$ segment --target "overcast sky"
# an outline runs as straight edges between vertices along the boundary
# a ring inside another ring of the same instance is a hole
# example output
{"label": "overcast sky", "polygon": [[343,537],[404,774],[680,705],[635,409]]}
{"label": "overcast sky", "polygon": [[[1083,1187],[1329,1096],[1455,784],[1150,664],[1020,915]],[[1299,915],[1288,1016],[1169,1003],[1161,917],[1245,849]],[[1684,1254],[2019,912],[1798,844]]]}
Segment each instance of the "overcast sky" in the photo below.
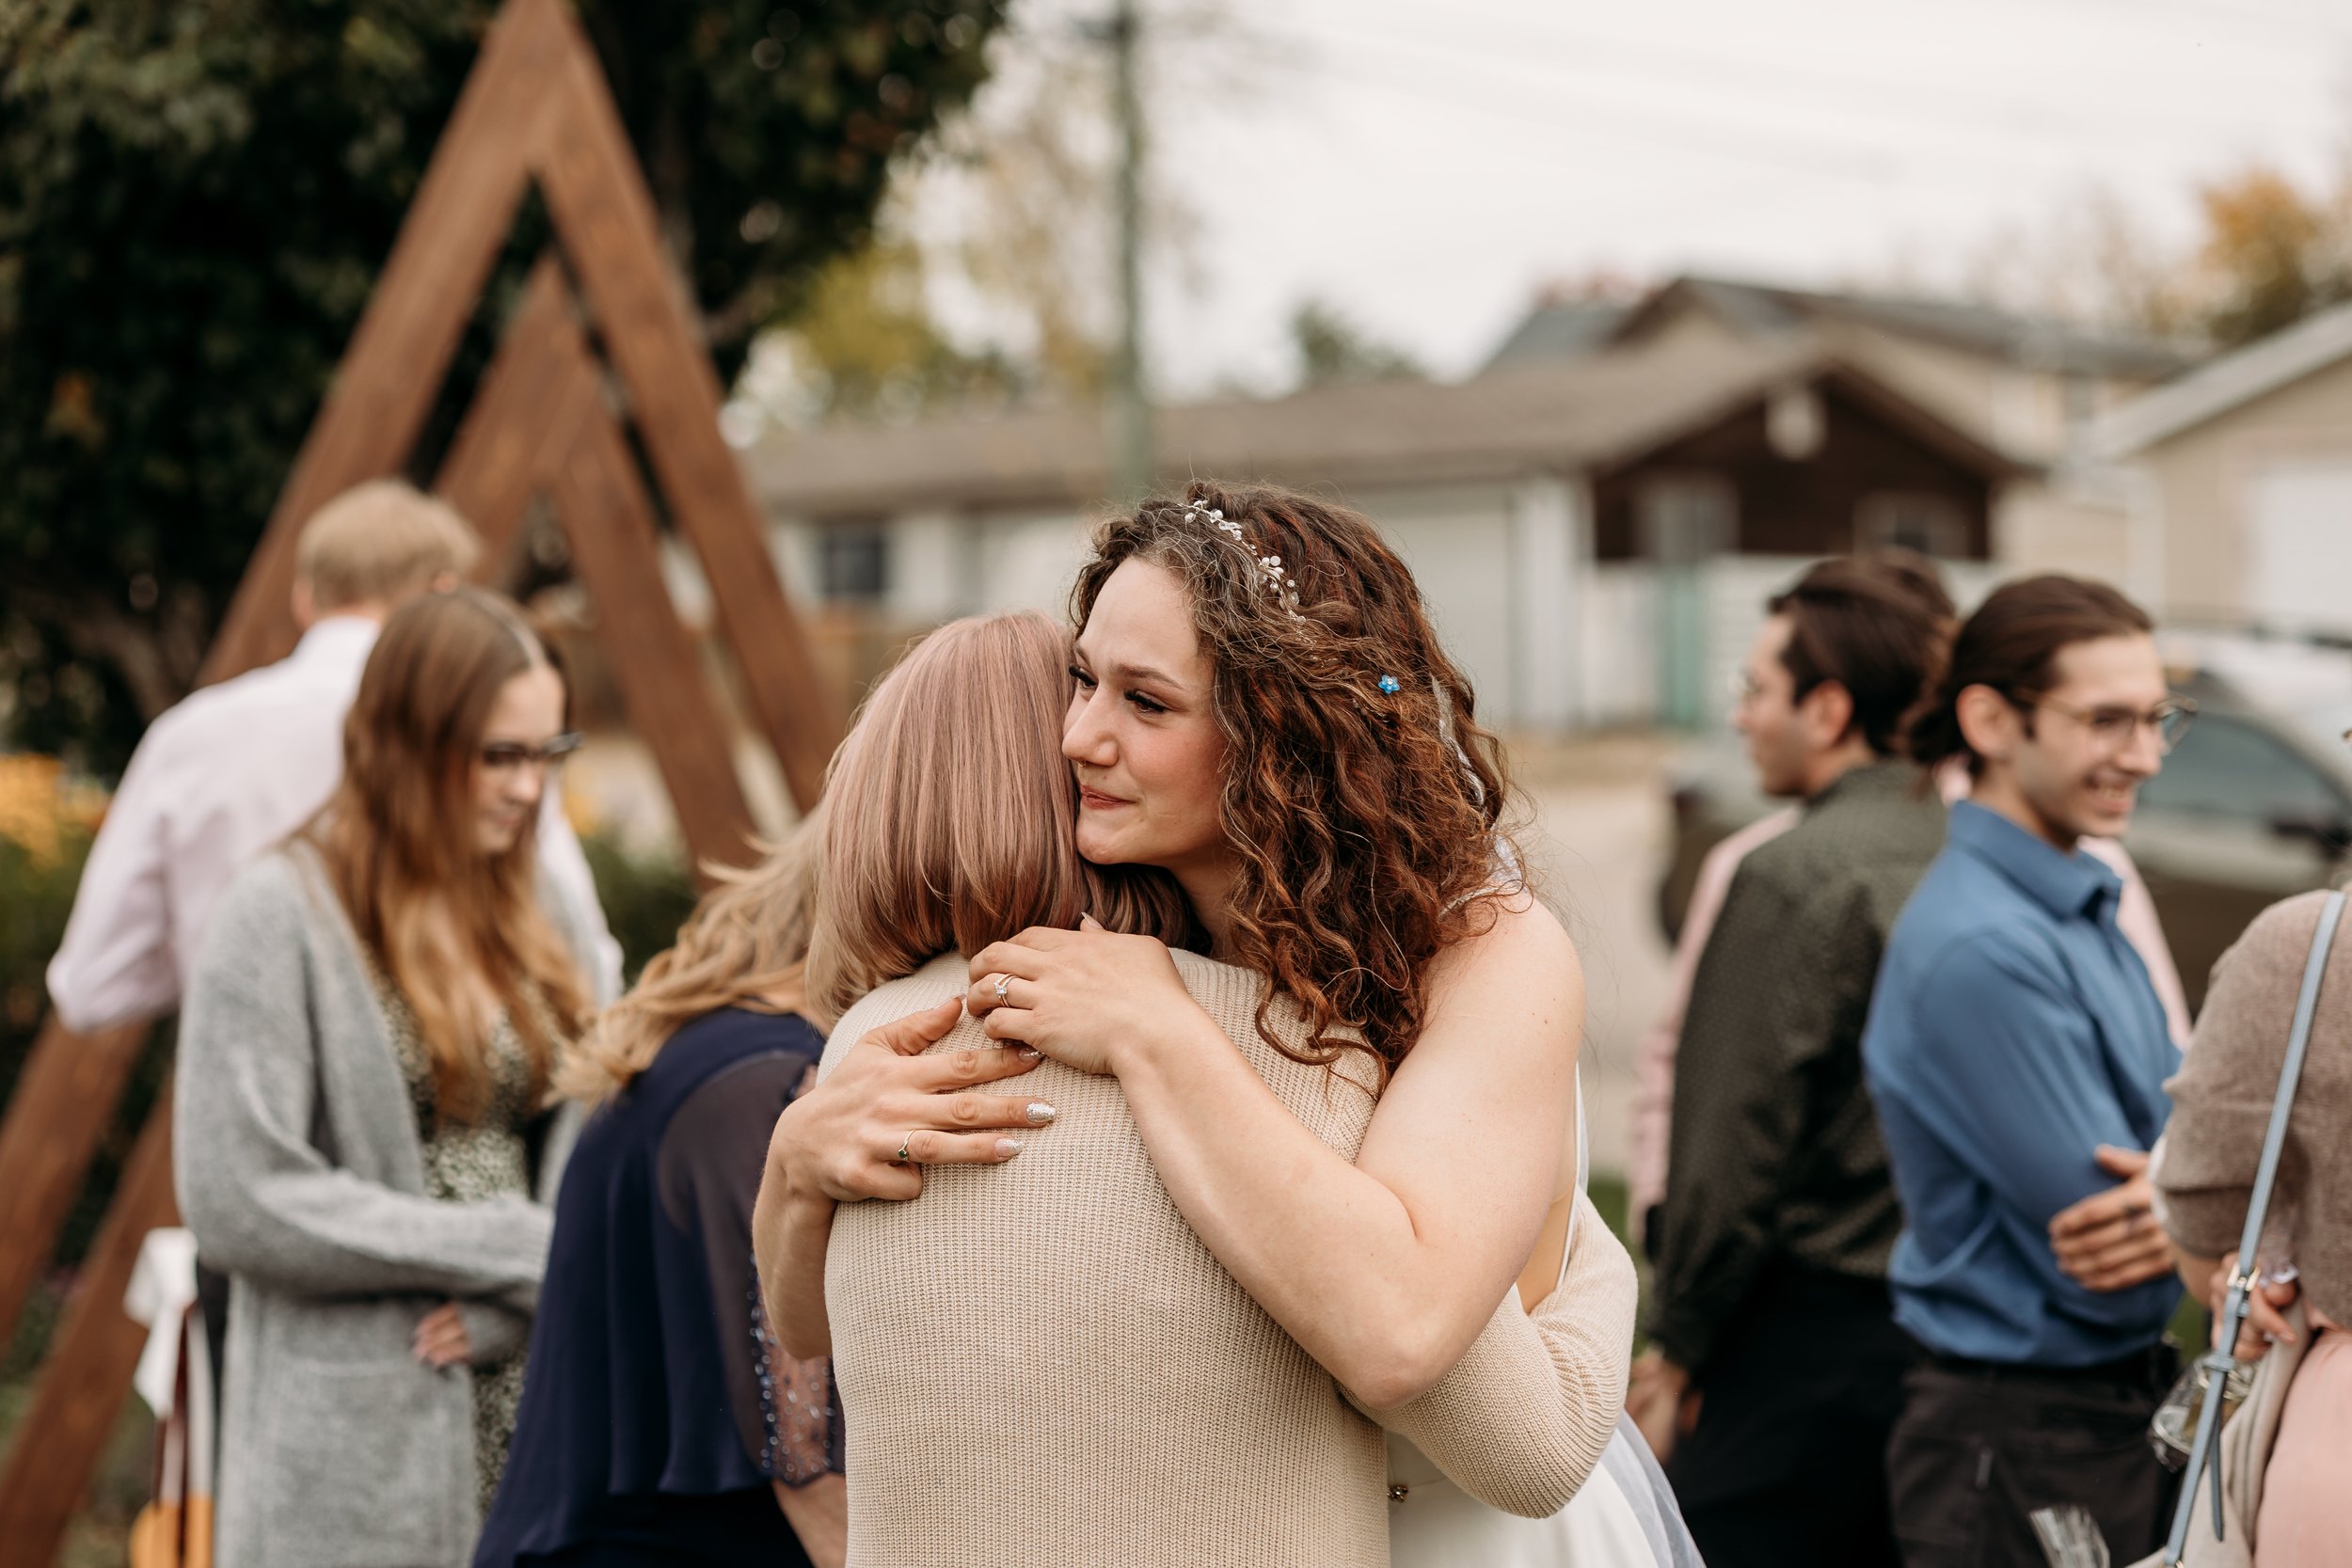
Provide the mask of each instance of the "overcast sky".
{"label": "overcast sky", "polygon": [[1691,268],[1816,284],[1948,270],[2007,230],[2044,230],[2096,184],[2178,236],[2187,231],[2195,182],[2260,158],[2314,185],[2333,177],[2352,138],[2352,2],[2336,0],[1645,0],[1639,8],[1545,0],[1234,0],[1231,10],[1251,65],[1240,82],[1213,71],[1158,97],[1153,154],[1193,214],[1192,284],[1155,277],[1151,337],[1162,395],[1197,395],[1225,376],[1279,385],[1289,370],[1283,322],[1297,300],[1318,295],[1447,374],[1474,367],[1546,280],[1608,267],[1642,278]]}

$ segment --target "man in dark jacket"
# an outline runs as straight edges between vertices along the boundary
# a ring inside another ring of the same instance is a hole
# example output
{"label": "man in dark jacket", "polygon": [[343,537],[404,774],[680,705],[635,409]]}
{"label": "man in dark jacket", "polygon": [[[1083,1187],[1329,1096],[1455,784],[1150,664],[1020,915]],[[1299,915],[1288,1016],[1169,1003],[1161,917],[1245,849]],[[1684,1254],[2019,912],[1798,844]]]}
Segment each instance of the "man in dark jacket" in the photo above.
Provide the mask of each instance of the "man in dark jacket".
{"label": "man in dark jacket", "polygon": [[1940,665],[1953,607],[1924,562],[1893,557],[1824,562],[1776,598],[1749,655],[1737,721],[1765,792],[1804,802],[1801,821],[1742,863],[1698,965],[1677,1061],[1666,1197],[1661,1210],[1650,1351],[1636,1367],[1630,1406],[1662,1454],[1693,1536],[1710,1568],[1791,1564],[1893,1566],[1883,1457],[1912,1347],[1892,1322],[1885,1270],[1901,1222],[1876,1120],[1862,1080],[1860,1039],[1886,934],[1944,841],[1945,807],[1923,775],[1901,754],[1902,723]]}

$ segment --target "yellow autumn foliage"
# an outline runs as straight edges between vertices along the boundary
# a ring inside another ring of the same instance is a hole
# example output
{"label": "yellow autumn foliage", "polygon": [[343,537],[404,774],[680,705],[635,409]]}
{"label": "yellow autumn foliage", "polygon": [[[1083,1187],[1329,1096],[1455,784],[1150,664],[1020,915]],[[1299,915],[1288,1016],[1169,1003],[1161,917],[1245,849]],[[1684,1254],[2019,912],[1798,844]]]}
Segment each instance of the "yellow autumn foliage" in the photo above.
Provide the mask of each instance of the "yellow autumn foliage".
{"label": "yellow autumn foliage", "polygon": [[69,784],[58,758],[35,753],[0,754],[0,837],[14,842],[38,863],[54,865],[72,842],[88,838],[103,816],[107,796],[93,785]]}

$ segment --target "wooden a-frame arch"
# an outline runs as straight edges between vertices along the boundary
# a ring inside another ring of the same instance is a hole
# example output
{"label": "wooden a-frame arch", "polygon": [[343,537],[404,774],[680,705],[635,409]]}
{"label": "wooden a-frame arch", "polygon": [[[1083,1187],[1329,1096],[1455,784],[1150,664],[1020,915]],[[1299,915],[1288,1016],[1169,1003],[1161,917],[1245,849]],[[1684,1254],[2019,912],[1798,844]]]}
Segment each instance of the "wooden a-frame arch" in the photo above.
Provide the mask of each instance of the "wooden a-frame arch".
{"label": "wooden a-frame arch", "polygon": [[[669,515],[700,560],[752,713],[800,807],[813,805],[841,724],[767,552],[757,509],[718,429],[720,387],[696,331],[687,292],[660,247],[654,208],[591,46],[564,0],[512,0],[490,30],[320,414],[298,455],[200,675],[209,684],[284,656],[296,636],[289,608],[295,536],[307,516],[343,488],[405,467],[528,184],[538,184],[563,253],[540,261],[434,486],[483,531],[485,577],[507,564],[533,500],[550,502],[608,647],[625,707],[658,761],[695,859],[744,862],[752,822],[717,705],[661,581],[655,504],[627,436],[620,402],[644,446]],[[13,1564],[51,1562],[128,1387],[145,1333],[121,1311],[122,1297],[146,1232],[173,1221],[168,1088],[136,1141],[0,1473],[0,1534]],[[0,1343],[6,1343],[154,1021],[75,1036],[50,1017],[0,1120]],[[583,304],[612,372],[591,349]]]}

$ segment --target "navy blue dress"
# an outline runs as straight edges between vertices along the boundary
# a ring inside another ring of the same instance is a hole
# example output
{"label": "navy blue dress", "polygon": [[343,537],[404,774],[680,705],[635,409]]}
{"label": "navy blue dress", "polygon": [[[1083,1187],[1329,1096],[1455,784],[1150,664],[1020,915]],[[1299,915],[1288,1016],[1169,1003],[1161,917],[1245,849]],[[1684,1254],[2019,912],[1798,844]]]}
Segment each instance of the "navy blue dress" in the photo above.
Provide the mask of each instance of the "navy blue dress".
{"label": "navy blue dress", "polygon": [[724,1008],[680,1027],[640,1078],[591,1118],[565,1170],[509,1463],[476,1551],[474,1568],[682,1568],[701,1564],[804,1565],[809,1561],[773,1497],[771,1481],[796,1486],[842,1468],[842,1434],[825,1361],[795,1362],[782,1355],[765,1323],[752,1254],[751,1218],[772,1125],[821,1053],[824,1037],[803,1019]]}

